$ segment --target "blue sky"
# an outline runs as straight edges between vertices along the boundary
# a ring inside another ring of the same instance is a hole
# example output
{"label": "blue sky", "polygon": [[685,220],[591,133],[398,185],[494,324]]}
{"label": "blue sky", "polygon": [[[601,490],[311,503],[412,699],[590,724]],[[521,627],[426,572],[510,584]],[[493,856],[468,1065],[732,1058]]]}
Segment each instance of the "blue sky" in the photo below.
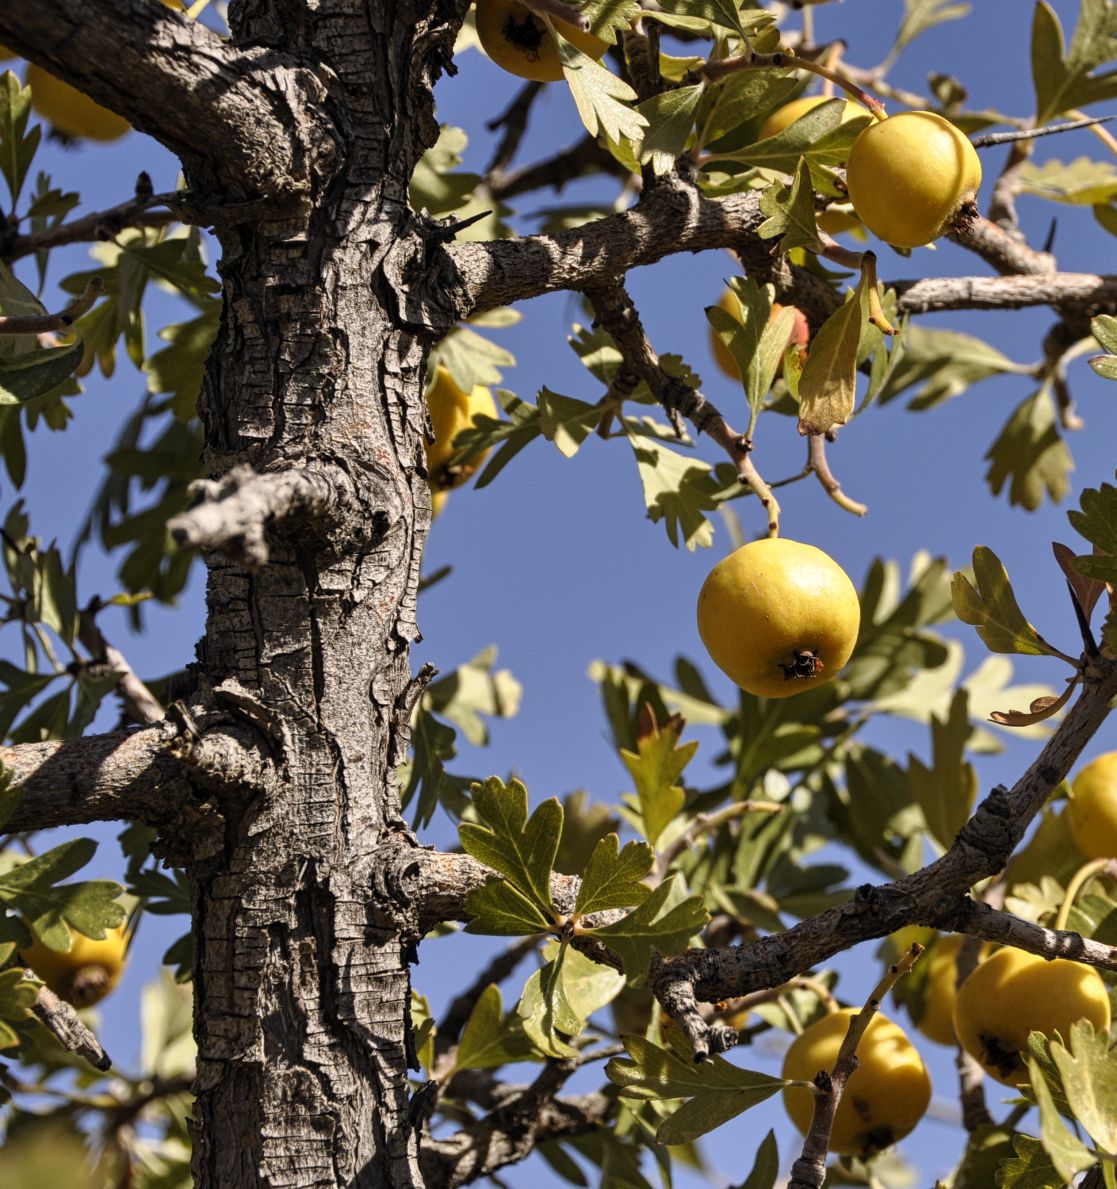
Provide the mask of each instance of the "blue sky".
{"label": "blue sky", "polygon": [[[492,724],[492,745],[480,754],[461,742],[460,770],[521,775],[535,801],[580,787],[607,802],[631,786],[606,734],[595,687],[586,675],[591,661],[630,658],[665,678],[679,653],[700,661],[713,688],[730,699],[733,690],[704,658],[694,622],[694,601],[705,574],[732,546],[720,525],[712,548],[692,554],[672,548],[661,526],[648,523],[629,447],[594,438],[570,461],[542,441],[518,457],[488,489],[456,491],[432,530],[425,568],[454,567],[419,605],[424,639],[412,656],[448,671],[491,643],[524,686],[523,708],[514,720]],[[853,422],[831,452],[832,465],[849,493],[871,507],[862,521],[838,509],[815,484],[801,483],[781,491],[784,535],[811,542],[832,554],[859,583],[874,556],[908,561],[919,548],[963,566],[977,543],[992,546],[1008,567],[1024,610],[1047,638],[1073,652],[1076,635],[1062,578],[1051,559],[1049,541],[1072,539],[1065,515],[1083,488],[1112,480],[1117,457],[1117,391],[1077,362],[1070,379],[1086,428],[1070,441],[1078,469],[1065,505],[1028,513],[988,494],[983,455],[1014,407],[1030,392],[1027,378],[994,379],[926,414],[909,413],[901,400]],[[950,72],[970,90],[969,106],[1026,115],[1034,109],[1028,52],[1031,3],[979,3],[968,19],[934,29],[905,52],[890,77],[895,84],[925,91],[928,71]],[[100,461],[142,391],[143,379],[123,367],[112,381],[91,380],[67,434],[34,434],[31,475],[23,491],[38,535],[68,542],[99,479]],[[631,289],[657,351],[682,353],[707,379],[706,391],[733,423],[744,423],[743,396],[710,363],[703,307],[717,300],[725,278],[739,271],[725,252],[673,258],[630,276]],[[601,394],[564,341],[573,322],[586,320],[575,298],[561,295],[525,303],[521,325],[495,334],[518,358],[504,384],[532,400],[540,387],[592,400]],[[157,191],[174,187],[177,165],[157,144],[135,133],[117,144],[67,149],[50,143],[40,161],[64,187],[81,188],[85,211],[128,198],[137,170],[148,169]],[[437,90],[439,120],[464,127],[472,138],[465,166],[483,169],[494,141],[484,125],[513,95],[519,83],[471,50]],[[151,609],[145,636],[130,640],[122,614],[104,620],[105,630],[144,674],[162,674],[191,658],[203,616],[201,571],[199,567],[177,610]],[[1088,211],[1022,198],[1019,213],[1032,243],[1042,242],[1053,214],[1059,216],[1055,252],[1066,271],[1112,271],[1114,240],[1099,228]],[[885,57],[901,8],[875,0],[846,0],[814,9],[817,37],[844,37],[850,62],[870,67]],[[135,997],[163,950],[167,923],[148,920],[124,988],[104,1005],[106,1044],[127,1065],[138,1054]],[[1037,361],[1052,313],[1027,309],[1009,314],[955,313],[926,321],[979,335],[1019,362]],[[752,1151],[768,1126],[776,1126],[786,1155],[795,1145],[777,1100],[721,1130],[708,1144],[714,1160],[735,1181],[747,1174]],[[568,93],[554,85],[539,103],[522,153],[525,162],[546,156],[582,135]],[[904,259],[878,244],[882,280],[944,274],[990,275],[979,258],[945,242]],[[962,1143],[961,1132],[928,1119],[905,1146],[927,1179],[947,1171]],[[758,438],[757,461],[768,478],[798,470],[804,449],[789,420],[771,417]],[[983,789],[1016,776],[1034,754],[1035,744],[1016,741],[1001,756],[977,761]],[[468,962],[455,941],[438,943],[414,974],[417,987],[443,1002],[439,973],[446,957]],[[879,973],[866,948],[844,963],[840,991],[851,1000],[865,994]],[[1038,160],[1101,154],[1091,134],[1080,132],[1037,142]],[[877,744],[927,755],[927,731],[898,723],[876,728]],[[115,561],[89,553],[81,597],[113,593]],[[955,1088],[949,1053],[926,1043],[938,1097],[949,1106]],[[1016,667],[1019,681],[1060,681],[1057,661],[1023,660]],[[718,741],[699,732],[700,751],[688,775],[697,782],[710,773]],[[1007,148],[983,151],[983,206]],[[149,319],[149,335],[179,317],[175,303],[161,296]],[[968,672],[986,655],[970,628],[947,629],[966,644]],[[757,504],[734,504],[747,535],[763,531]],[[87,263],[83,248],[52,265],[52,280]],[[560,201],[571,202],[603,192],[594,182],[571,185]],[[750,1050],[744,1063],[776,1073],[779,1059]],[[1117,746],[1117,729],[1107,723],[1090,754]],[[1069,35],[1078,4],[1059,0],[1054,4]],[[100,874],[115,874],[112,844],[102,847]],[[433,826],[430,841],[450,842],[453,835],[444,819]],[[15,496],[4,476],[0,494],[5,510]],[[702,442],[700,456],[715,461],[717,450]],[[46,303],[58,303],[48,280]]]}

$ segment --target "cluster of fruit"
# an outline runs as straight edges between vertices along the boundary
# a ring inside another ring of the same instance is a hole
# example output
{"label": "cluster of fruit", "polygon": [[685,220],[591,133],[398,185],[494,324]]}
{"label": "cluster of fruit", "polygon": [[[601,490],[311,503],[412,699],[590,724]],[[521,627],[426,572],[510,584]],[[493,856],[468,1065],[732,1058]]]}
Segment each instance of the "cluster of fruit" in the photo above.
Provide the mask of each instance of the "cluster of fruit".
{"label": "cluster of fruit", "polygon": [[[915,1027],[935,1043],[962,1046],[993,1080],[1014,1088],[1030,1081],[1024,1057],[1030,1032],[1068,1040],[1073,1023],[1085,1019],[1104,1036],[1111,1027],[1111,1006],[1106,984],[1096,969],[1068,959],[1049,959],[1011,947],[981,946],[973,971],[958,984],[958,957],[965,938],[958,934],[938,938],[926,930],[910,928],[890,939],[891,952],[898,955],[915,941],[928,943],[922,1010]],[[869,1026],[857,1050],[859,1065],[850,1077],[832,1129],[830,1150],[847,1155],[867,1156],[899,1140],[916,1126],[931,1100],[931,1082],[919,1052],[898,1025],[878,1014]],[[1117,751],[1093,759],[1074,780],[1067,812],[1071,831],[1087,859],[1117,856]],[[794,1040],[785,1057],[783,1077],[804,1082],[833,1067],[855,1008],[847,1008],[824,1016]],[[813,1092],[794,1085],[784,1091],[788,1114],[805,1135],[813,1114]]]}
{"label": "cluster of fruit", "polygon": [[[846,183],[855,216],[845,211],[823,212],[818,225],[833,234],[861,222],[883,241],[904,249],[928,244],[950,228],[964,204],[971,203],[981,183],[981,164],[971,143],[959,129],[937,113],[910,110],[888,118],[875,118],[855,139],[846,167]],[[520,77],[540,82],[562,80],[563,69],[556,37],[542,17],[516,0],[475,0],[477,35],[487,55],[498,65]],[[779,134],[825,98],[800,98],[773,113],[760,129],[760,140]],[[609,47],[606,42],[557,18],[551,24],[561,37],[592,58],[600,59]],[[847,100],[841,122],[870,114],[864,106]]]}

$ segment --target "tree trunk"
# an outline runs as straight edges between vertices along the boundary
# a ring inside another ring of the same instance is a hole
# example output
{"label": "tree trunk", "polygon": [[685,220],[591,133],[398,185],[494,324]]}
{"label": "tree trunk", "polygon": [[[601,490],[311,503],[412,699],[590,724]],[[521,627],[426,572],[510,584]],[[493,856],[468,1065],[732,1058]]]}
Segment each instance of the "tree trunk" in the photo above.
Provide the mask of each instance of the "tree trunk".
{"label": "tree trunk", "polygon": [[314,177],[296,212],[219,228],[225,312],[202,392],[207,459],[215,478],[246,462],[256,473],[328,466],[351,494],[326,515],[284,523],[268,534],[269,565],[256,569],[217,553],[208,555],[207,630],[199,651],[202,679],[268,735],[272,720],[286,724],[272,739],[283,776],[274,789],[221,792],[226,832],[218,854],[193,869],[198,1068],[193,1167],[198,1189],[412,1185],[419,1183],[416,1126],[408,1122],[409,994],[407,914],[375,896],[377,857],[387,832],[404,840],[394,769],[404,754],[410,714],[408,646],[417,636],[415,609],[422,546],[430,518],[429,488],[421,465],[426,417],[421,392],[430,331],[404,322],[400,296],[404,264],[422,268],[421,245],[406,201],[413,163],[433,137],[430,80],[416,71],[415,43],[426,35],[445,38],[456,11],[425,6],[329,0],[313,14],[293,3],[287,23],[246,3],[230,11],[235,40],[278,47],[320,61],[336,140],[334,177]]}

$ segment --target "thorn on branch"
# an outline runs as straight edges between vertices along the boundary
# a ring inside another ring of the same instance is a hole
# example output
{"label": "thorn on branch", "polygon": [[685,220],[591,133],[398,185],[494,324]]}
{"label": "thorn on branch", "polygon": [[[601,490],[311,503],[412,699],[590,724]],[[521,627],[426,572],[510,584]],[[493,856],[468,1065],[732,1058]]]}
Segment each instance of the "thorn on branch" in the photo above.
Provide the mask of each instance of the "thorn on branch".
{"label": "thorn on branch", "polygon": [[168,521],[168,529],[179,546],[218,550],[253,571],[268,563],[269,553],[265,533],[268,526],[291,518],[332,517],[339,512],[344,496],[348,491],[348,482],[335,467],[328,471],[309,468],[260,473],[245,465],[239,465],[219,480],[200,480],[190,487],[196,502],[192,508]]}

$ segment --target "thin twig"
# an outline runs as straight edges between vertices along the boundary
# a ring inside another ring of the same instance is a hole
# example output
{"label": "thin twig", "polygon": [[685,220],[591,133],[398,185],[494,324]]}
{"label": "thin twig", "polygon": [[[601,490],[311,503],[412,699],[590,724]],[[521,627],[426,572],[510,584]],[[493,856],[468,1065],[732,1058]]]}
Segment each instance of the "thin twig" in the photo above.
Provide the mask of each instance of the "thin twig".
{"label": "thin twig", "polygon": [[1037,128],[1028,128],[1002,133],[996,133],[970,138],[971,142],[975,149],[981,149],[1007,143],[1031,140],[1050,135],[1100,125],[1117,118],[1117,116],[1111,115],[1085,119]]}
{"label": "thin twig", "polygon": [[857,1068],[856,1050],[885,997],[897,981],[908,972],[923,949],[917,943],[889,968],[860,1012],[852,1018],[832,1070],[820,1072],[815,1080],[816,1094],[812,1119],[801,1154],[792,1167],[788,1189],[821,1189],[826,1177],[826,1159],[835,1116],[849,1078]]}
{"label": "thin twig", "polygon": [[93,663],[118,676],[118,689],[128,712],[135,721],[143,723],[154,723],[162,720],[165,713],[163,706],[133,670],[124,655],[107,641],[97,622],[97,616],[104,606],[99,600],[95,600],[80,614],[78,636],[81,643],[90,654]]}
{"label": "thin twig", "polygon": [[585,291],[595,310],[597,323],[609,332],[629,369],[647,383],[672,418],[682,414],[700,434],[704,432],[725,450],[734,464],[740,481],[758,496],[768,515],[768,536],[779,536],[779,503],[751,460],[752,443],[728,424],[717,409],[704,395],[664,369],[644,330],[637,311],[621,279],[616,279],[607,284],[587,287]]}
{"label": "thin twig", "polygon": [[497,179],[502,178],[507,167],[514,158],[519,148],[526,130],[532,105],[543,87],[542,83],[529,80],[503,112],[485,125],[491,132],[503,128],[503,134],[492,159],[482,176],[491,189]]}
{"label": "thin twig", "polygon": [[673,862],[694,845],[698,838],[705,834],[714,832],[722,825],[748,813],[755,812],[778,814],[785,811],[786,805],[782,803],[758,800],[744,800],[730,805],[712,813],[700,813],[683,833],[669,846],[657,856],[649,876],[656,884],[661,882]]}
{"label": "thin twig", "polygon": [[0,315],[0,334],[21,335],[35,335],[49,332],[69,330],[76,320],[89,311],[104,291],[104,284],[100,276],[93,276],[87,283],[82,293],[56,314],[26,315]]}
{"label": "thin twig", "polygon": [[823,488],[833,501],[845,510],[859,517],[864,516],[868,511],[868,506],[851,498],[844,493],[840,483],[830,469],[825,450],[825,435],[809,434],[807,438],[808,444],[808,457],[807,468],[815,474]]}
{"label": "thin twig", "polygon": [[[78,242],[94,242],[112,239],[127,227],[162,227],[171,223],[187,221],[184,207],[188,197],[185,190],[166,193],[139,195],[115,206],[88,214],[73,220],[24,235],[17,234],[5,243],[0,241],[0,255],[7,259],[18,259],[36,252]],[[166,210],[155,210],[156,206],[170,208]]]}

